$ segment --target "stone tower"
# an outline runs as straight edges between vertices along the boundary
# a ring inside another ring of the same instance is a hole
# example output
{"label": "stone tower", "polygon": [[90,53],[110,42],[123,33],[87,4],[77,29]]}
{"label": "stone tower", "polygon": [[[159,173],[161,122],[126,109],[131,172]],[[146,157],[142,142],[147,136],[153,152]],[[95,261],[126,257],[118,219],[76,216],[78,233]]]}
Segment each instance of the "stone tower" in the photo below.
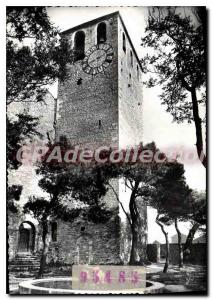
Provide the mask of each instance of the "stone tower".
{"label": "stone tower", "polygon": [[[141,80],[142,70],[139,60],[119,12],[115,12],[64,31],[63,35],[67,38],[74,52],[74,63],[67,65],[68,75],[67,79],[58,85],[58,95],[56,129],[56,140],[65,137],[73,145],[87,146],[91,147],[106,146],[122,147],[127,145],[132,146],[142,141],[142,85]],[[88,224],[84,221],[76,221],[71,227],[61,223],[58,227],[58,242],[70,255],[71,251],[80,263],[79,253],[83,253],[83,247],[86,248],[82,261],[98,263],[117,263],[120,256],[120,246],[119,223],[116,219],[103,226]],[[118,203],[113,192],[109,190],[104,201],[111,207],[117,207]],[[114,188],[119,196],[126,197],[125,190],[118,180],[112,182]],[[87,233],[89,241],[86,246],[86,238],[78,238],[80,227]],[[90,256],[86,252],[93,252]],[[146,217],[146,207],[144,213]]]}
{"label": "stone tower", "polygon": [[74,63],[67,66],[69,77],[65,82],[59,84],[58,91],[57,136],[58,140],[61,135],[65,135],[70,140],[72,144],[94,145],[114,145],[121,146],[138,144],[142,138],[142,87],[141,78],[142,72],[141,65],[126,29],[119,12],[116,12],[97,19],[96,19],[63,32],[63,34],[69,41],[76,54]]}

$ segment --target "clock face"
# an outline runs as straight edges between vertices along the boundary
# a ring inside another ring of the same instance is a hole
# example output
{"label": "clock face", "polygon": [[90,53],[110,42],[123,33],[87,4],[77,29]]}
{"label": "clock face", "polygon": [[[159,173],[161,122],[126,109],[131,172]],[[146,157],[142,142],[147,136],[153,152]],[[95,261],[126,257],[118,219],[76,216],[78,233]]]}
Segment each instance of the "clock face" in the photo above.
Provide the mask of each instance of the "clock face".
{"label": "clock face", "polygon": [[99,73],[103,73],[108,66],[109,66],[112,61],[113,57],[113,49],[111,45],[104,43],[101,44],[92,46],[86,53],[85,57],[82,63],[82,68],[84,72],[91,75],[95,75]]}

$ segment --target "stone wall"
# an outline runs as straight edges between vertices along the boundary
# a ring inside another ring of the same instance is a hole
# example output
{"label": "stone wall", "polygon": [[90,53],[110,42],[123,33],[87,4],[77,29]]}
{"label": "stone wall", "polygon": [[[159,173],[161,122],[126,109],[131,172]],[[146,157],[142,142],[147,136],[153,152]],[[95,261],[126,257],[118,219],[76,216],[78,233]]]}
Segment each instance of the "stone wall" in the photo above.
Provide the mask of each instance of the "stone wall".
{"label": "stone wall", "polygon": [[160,261],[160,245],[158,244],[148,244],[147,247],[147,257],[150,262],[152,262],[156,263]]}
{"label": "stone wall", "polygon": [[[108,16],[103,19],[107,27],[107,39],[106,43],[113,47],[113,58],[112,62],[104,72],[94,76],[86,73],[82,69],[82,61],[77,61],[73,64],[67,66],[68,72],[68,77],[63,83],[59,83],[58,92],[57,119],[57,125],[56,136],[58,141],[64,134],[72,145],[90,146],[89,147],[118,145],[118,34],[117,30],[118,26],[118,15]],[[119,232],[119,222],[111,220],[106,224],[86,224],[86,231],[80,238],[79,224],[60,223],[58,231],[58,241],[64,254],[65,263],[72,263],[81,260],[87,263],[90,262],[96,263],[119,262],[120,247]],[[95,23],[91,22],[79,29],[85,33],[85,53],[94,45],[97,44],[97,27],[100,21]],[[119,206],[113,191],[109,189],[106,196],[103,200],[109,208],[115,209]],[[74,41],[76,30],[69,30],[66,35],[72,47],[74,46]],[[118,180],[113,180],[112,183],[118,195]],[[88,254],[89,250],[93,254]]]}
{"label": "stone wall", "polygon": [[115,264],[120,262],[119,253],[119,218],[116,217],[111,220],[105,224],[94,224],[90,222],[77,218],[73,223],[63,222],[62,221],[58,222],[58,237],[57,242],[52,242],[50,245],[50,251],[48,257],[48,262],[54,261],[54,263],[77,264]]}
{"label": "stone wall", "polygon": [[136,202],[139,212],[139,217],[137,222],[138,232],[138,253],[139,261],[143,262],[146,261],[147,257],[147,207],[144,203],[141,198],[138,198]]}
{"label": "stone wall", "polygon": [[[193,244],[191,248],[191,253],[188,260],[185,262],[188,263],[195,264],[206,265],[207,261],[207,244],[203,243],[198,243],[200,244]],[[160,243],[159,248],[157,244],[148,244],[147,249],[147,254],[149,261],[154,262],[159,262],[161,258],[164,259],[166,254],[165,244],[161,244]],[[168,246],[170,246],[170,250],[169,254],[170,258],[170,264],[178,264],[179,253],[178,250],[178,244],[172,244],[172,243]],[[158,251],[160,251],[160,255],[158,255]]]}
{"label": "stone wall", "polygon": [[[106,145],[117,144],[118,140],[118,67],[117,26],[118,18],[116,16],[107,18],[103,21],[107,24],[107,39],[106,43],[110,44],[113,48],[114,55],[112,62],[105,71],[94,76],[86,73],[82,69],[82,61],[77,61],[73,64],[67,65],[68,77],[64,82],[59,83],[58,92],[57,135],[58,140],[62,134],[66,136],[72,144],[93,145]],[[91,47],[96,44],[96,33],[98,22],[89,24],[81,29],[85,34],[85,53]],[[73,47],[75,31],[65,34]],[[81,84],[76,84],[81,78]],[[100,120],[101,126],[98,125]]]}
{"label": "stone wall", "polygon": [[41,236],[41,231],[37,221],[30,216],[29,215],[25,215],[22,213],[12,213],[8,211],[8,225],[7,229],[8,237],[7,241],[8,247],[8,255],[9,261],[15,257],[18,252],[19,240],[20,236],[19,231],[20,226],[23,222],[27,222],[32,223],[35,229],[34,244],[34,252],[38,252],[41,248],[42,247]]}
{"label": "stone wall", "polygon": [[[119,58],[118,65],[118,78],[119,100],[119,146],[131,146],[136,145],[142,141],[143,130],[142,125],[142,104],[143,100],[142,85],[142,71],[140,65],[133,47],[126,30],[120,18],[119,17],[118,28],[118,54]],[[126,40],[126,51],[123,50],[123,33]],[[131,60],[131,53],[132,55],[132,63]]]}

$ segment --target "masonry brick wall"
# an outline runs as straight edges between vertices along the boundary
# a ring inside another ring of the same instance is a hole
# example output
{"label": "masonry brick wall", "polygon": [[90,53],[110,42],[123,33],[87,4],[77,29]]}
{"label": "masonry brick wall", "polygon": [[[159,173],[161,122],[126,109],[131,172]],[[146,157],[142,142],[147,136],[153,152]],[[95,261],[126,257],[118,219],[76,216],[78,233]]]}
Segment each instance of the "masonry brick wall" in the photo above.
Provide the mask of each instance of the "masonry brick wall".
{"label": "masonry brick wall", "polygon": [[18,252],[19,248],[19,244],[20,234],[19,230],[22,223],[23,222],[29,222],[33,225],[35,229],[34,244],[34,252],[38,252],[41,248],[42,247],[41,234],[41,229],[38,225],[38,222],[31,217],[30,215],[26,215],[21,212],[16,213],[12,213],[8,211],[8,225],[7,229],[8,237],[7,244],[8,242],[8,249],[9,261],[15,257]]}
{"label": "masonry brick wall", "polygon": [[[119,231],[117,230],[119,227],[119,218],[116,217],[111,220],[105,224],[95,224],[79,218],[72,223],[58,221],[58,237],[57,242],[51,243],[50,249],[57,248],[58,254],[55,254],[55,251],[50,252],[48,258],[48,263],[53,259],[56,263],[58,256],[61,262],[67,264],[83,264],[87,263],[94,264],[114,264],[120,262],[119,253]],[[82,226],[85,228],[83,232],[81,230]]]}
{"label": "masonry brick wall", "polygon": [[[118,20],[118,54],[119,58],[118,65],[118,74],[119,104],[119,146],[128,146],[138,145],[142,140],[142,136],[143,132],[142,127],[142,104],[143,100],[142,87],[142,72],[140,64],[134,51],[131,43],[129,39],[126,31],[120,18]],[[123,34],[125,35],[126,47],[126,51],[123,50]],[[132,53],[132,57],[133,65],[131,63],[131,58],[130,53]]]}
{"label": "masonry brick wall", "polygon": [[17,251],[19,234],[19,230],[18,226],[19,222],[19,215],[17,214],[12,213],[8,213],[8,229],[7,227],[8,239],[7,241],[8,245],[8,250],[9,260],[11,260],[15,255]]}
{"label": "masonry brick wall", "polygon": [[[117,100],[118,94],[118,65],[117,28],[117,16],[105,20],[107,27],[107,43],[113,47],[114,54],[112,62],[102,75],[101,73],[94,76],[86,73],[82,70],[82,61],[77,61],[73,64],[67,66],[69,76],[64,82],[59,84],[58,91],[58,105],[57,140],[62,135],[66,135],[71,144],[92,145],[116,145],[118,141],[118,104]],[[97,23],[82,28],[85,34],[85,52],[92,46],[96,44],[96,33]],[[73,46],[75,32],[72,32],[66,35],[66,36]],[[77,85],[77,80],[81,78],[81,85]],[[101,121],[101,128],[99,128],[99,121]]]}
{"label": "masonry brick wall", "polygon": [[[73,64],[67,66],[69,75],[65,82],[59,84],[58,94],[57,133],[56,137],[58,141],[61,135],[65,135],[71,144],[92,147],[118,145],[118,46],[118,34],[117,30],[118,26],[118,20],[117,16],[104,18],[107,28],[107,43],[113,47],[113,61],[103,73],[94,76],[85,73],[82,69],[82,61],[77,61]],[[77,258],[83,262],[102,263],[106,263],[110,261],[112,263],[119,262],[120,247],[119,238],[119,222],[110,221],[106,224],[85,224],[87,234],[80,238],[79,225],[60,223],[58,234],[58,242],[63,250],[65,262],[74,262]],[[98,22],[81,28],[85,34],[85,53],[91,47],[97,43],[96,36]],[[109,207],[114,209],[119,206],[113,192],[109,190],[103,202]],[[75,31],[66,34],[72,48],[74,44]],[[118,195],[118,180],[113,180],[112,183]],[[92,258],[88,256],[88,248],[92,253]],[[76,83],[81,78],[81,85]]]}
{"label": "masonry brick wall", "polygon": [[[122,146],[128,145],[133,146],[142,141],[142,96],[141,73],[140,65],[124,26],[118,14],[112,16],[106,16],[102,21],[91,22],[81,26],[78,30],[82,30],[85,34],[85,53],[91,47],[97,43],[97,27],[100,22],[104,21],[107,28],[107,43],[113,47],[114,56],[112,62],[105,72],[94,76],[85,73],[82,69],[82,62],[78,61],[73,64],[67,66],[68,72],[68,77],[64,82],[59,84],[58,93],[57,134],[57,140],[64,134],[72,145],[88,145],[93,147],[105,145]],[[140,207],[140,216],[139,251],[140,258],[144,258],[146,251],[146,208],[144,205]],[[107,241],[109,227],[105,228],[101,227],[104,233],[100,237],[98,242],[100,249],[105,245],[110,245],[112,249],[117,249],[118,253],[121,251],[118,249],[122,243],[119,239],[112,241],[112,237]],[[103,201],[110,206],[117,206],[117,202],[113,193],[109,190]],[[73,48],[76,29],[66,31],[65,35]],[[120,192],[120,181],[113,181],[115,189],[121,200],[125,201],[125,194]],[[124,31],[126,38],[126,54],[122,48],[122,34]],[[98,236],[98,231],[99,225],[93,226],[94,236]],[[109,259],[113,259],[116,256],[111,249]],[[133,57],[133,66],[131,65],[130,56],[130,51],[132,51]],[[116,232],[119,232],[119,224],[117,224]],[[76,84],[80,78],[81,85]],[[91,234],[91,241],[96,245],[93,239]],[[101,257],[97,255],[96,256],[101,262]],[[99,128],[99,120],[102,124]],[[76,252],[76,246],[74,242],[74,247]],[[69,253],[73,253],[73,248]],[[112,245],[116,242],[116,246]]]}
{"label": "masonry brick wall", "polygon": [[[199,243],[201,244],[193,244],[191,247],[191,252],[187,261],[187,263],[205,265],[207,264],[207,244],[203,243]],[[147,254],[148,258],[151,262],[158,262],[160,258],[165,258],[166,252],[166,245],[164,244],[157,245],[155,244],[148,244],[147,250]],[[174,243],[170,243],[169,247],[170,247],[169,253],[169,257],[170,263],[171,264],[177,265],[179,261],[179,257],[178,244]],[[158,257],[158,252],[160,249],[160,257]]]}

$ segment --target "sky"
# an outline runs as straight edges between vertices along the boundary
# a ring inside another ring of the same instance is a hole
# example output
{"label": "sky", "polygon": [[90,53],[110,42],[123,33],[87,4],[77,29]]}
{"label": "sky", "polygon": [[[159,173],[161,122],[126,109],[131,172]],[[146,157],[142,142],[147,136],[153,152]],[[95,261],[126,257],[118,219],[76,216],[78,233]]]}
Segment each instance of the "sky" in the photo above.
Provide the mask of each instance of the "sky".
{"label": "sky", "polygon": [[[178,124],[172,122],[172,117],[169,113],[165,111],[165,107],[161,105],[159,98],[161,87],[158,87],[150,89],[143,87],[143,114],[144,126],[143,141],[147,143],[148,142],[155,141],[157,146],[162,150],[171,147],[184,148],[188,148],[196,153],[195,142],[195,129],[194,124],[186,124],[188,123]],[[148,10],[146,7],[52,7],[47,9],[51,21],[62,31],[99,17],[116,11],[120,12],[138,56],[141,57],[147,51],[141,47],[141,37],[144,36]],[[203,190],[205,189],[206,181],[206,174],[205,169],[198,160],[193,164],[189,163],[185,165],[185,173],[186,181],[192,189]],[[157,216],[155,210],[149,209],[148,212],[148,238],[149,242],[153,242],[155,240],[163,241],[164,238],[157,224],[151,221]],[[180,227],[183,233],[187,233],[189,226],[186,222],[186,224],[181,224]],[[51,91],[56,96],[58,87],[54,86]],[[175,234],[175,229],[171,228],[168,230],[171,235]],[[189,13],[189,8],[185,8],[183,12]]]}

